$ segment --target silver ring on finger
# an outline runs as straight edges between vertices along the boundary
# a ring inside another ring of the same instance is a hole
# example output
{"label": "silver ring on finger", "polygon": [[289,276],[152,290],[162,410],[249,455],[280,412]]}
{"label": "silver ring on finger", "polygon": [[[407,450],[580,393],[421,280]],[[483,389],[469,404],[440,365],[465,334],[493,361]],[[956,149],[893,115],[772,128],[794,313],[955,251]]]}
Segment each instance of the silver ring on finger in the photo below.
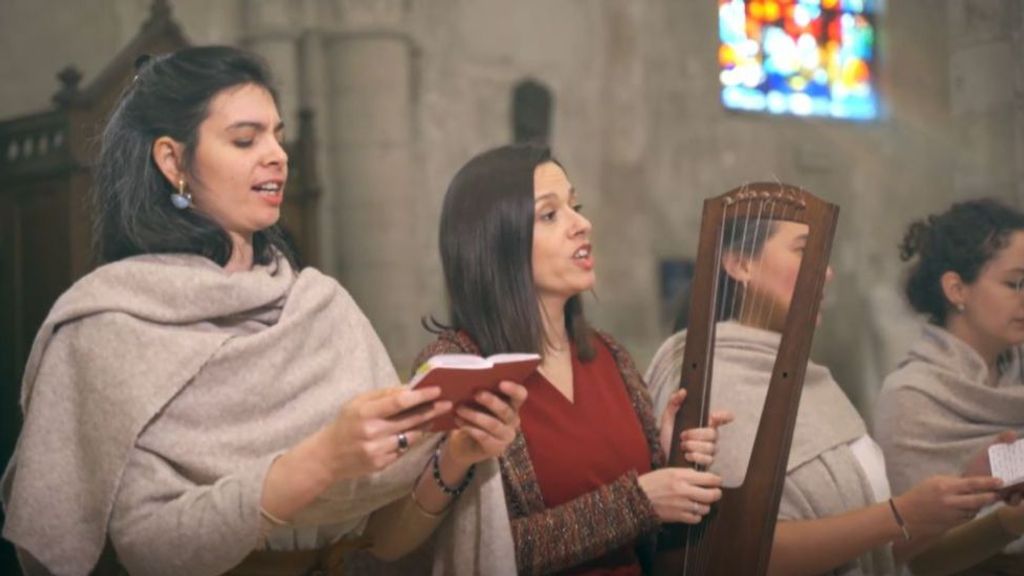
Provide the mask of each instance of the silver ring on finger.
{"label": "silver ring on finger", "polygon": [[700,505],[696,502],[691,502],[691,507],[693,514],[697,515],[701,515],[701,509]]}
{"label": "silver ring on finger", "polygon": [[397,434],[397,453],[401,454],[408,450],[409,446],[408,439],[404,431]]}

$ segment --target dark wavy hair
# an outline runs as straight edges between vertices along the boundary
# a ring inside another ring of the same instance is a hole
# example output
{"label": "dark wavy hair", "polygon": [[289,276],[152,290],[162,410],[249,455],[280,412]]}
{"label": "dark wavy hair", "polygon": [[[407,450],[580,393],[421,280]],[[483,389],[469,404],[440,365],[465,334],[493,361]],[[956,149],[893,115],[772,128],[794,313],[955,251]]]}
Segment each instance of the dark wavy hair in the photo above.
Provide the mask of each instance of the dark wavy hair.
{"label": "dark wavy hair", "polygon": [[[443,204],[439,235],[440,249],[450,311],[449,326],[433,321],[433,327],[467,331],[485,355],[507,352],[543,352],[545,341],[542,314],[532,276],[532,254],[534,223],[534,170],[545,162],[556,162],[547,147],[531,144],[517,144],[496,148],[477,155],[458,171],[449,186]],[[581,360],[590,360],[594,354],[580,296],[570,297],[565,306],[565,326]]]}
{"label": "dark wavy hair", "polygon": [[[120,98],[105,127],[93,190],[94,238],[95,252],[102,262],[111,262],[135,255],[150,253],[191,253],[206,257],[223,266],[232,254],[232,243],[226,231],[211,219],[191,209],[179,210],[168,200],[174,189],[161,172],[152,157],[152,145],[157,138],[167,136],[184,145],[184,168],[190,175],[198,141],[198,127],[207,118],[210,100],[223,91],[241,85],[254,84],[264,88],[278,101],[269,70],[263,61],[255,55],[233,47],[211,46],[188,48],[166,55],[137,60],[137,74]],[[297,261],[277,225],[255,233],[253,238],[254,260],[265,265],[279,252],[294,265]]]}
{"label": "dark wavy hair", "polygon": [[1007,244],[1012,233],[1024,229],[1024,214],[994,199],[979,199],[953,204],[946,212],[911,223],[899,247],[901,260],[905,262],[917,258],[909,270],[905,286],[906,297],[914,310],[927,316],[931,323],[944,325],[951,307],[942,289],[940,278],[947,271],[956,272],[964,282],[969,284],[975,281],[983,267]]}

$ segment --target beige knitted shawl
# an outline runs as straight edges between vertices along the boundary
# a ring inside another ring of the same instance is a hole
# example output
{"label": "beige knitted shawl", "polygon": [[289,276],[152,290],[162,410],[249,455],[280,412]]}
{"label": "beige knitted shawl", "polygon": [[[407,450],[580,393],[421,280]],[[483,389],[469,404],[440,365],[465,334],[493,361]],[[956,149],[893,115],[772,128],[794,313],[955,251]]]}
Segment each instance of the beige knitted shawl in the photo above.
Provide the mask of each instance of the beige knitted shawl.
{"label": "beige knitted shawl", "polygon": [[885,453],[887,467],[894,492],[906,490],[924,478],[936,474],[959,475],[965,462],[975,453],[989,444],[997,434],[1005,430],[1014,430],[1024,436],[1024,372],[1020,349],[1011,349],[996,385],[988,385],[988,369],[983,360],[971,347],[943,328],[927,324],[921,336],[895,371],[886,378],[876,409],[876,427],[878,440]]}
{"label": "beige knitted shawl", "polygon": [[[863,420],[825,367],[809,362],[800,401],[779,513],[780,520],[822,519],[875,503],[869,480],[849,448],[849,443],[866,434]],[[744,326],[734,322],[721,322],[717,327],[713,381],[710,408],[733,411],[736,420],[720,430],[719,450],[711,470],[721,475],[726,486],[737,486],[742,483],[753,446],[780,340],[780,334]],[[657,414],[662,411],[670,396],[678,387],[685,342],[685,331],[670,337],[657,352],[646,376]],[[833,570],[830,575],[894,574],[893,558],[887,546],[869,552]]]}
{"label": "beige knitted shawl", "polygon": [[[39,332],[28,360],[22,387],[23,430],[1,486],[6,519],[3,535],[55,574],[87,574],[96,563],[107,537],[112,507],[128,456],[143,429],[185,388],[206,378],[220,378],[206,418],[211,439],[218,434],[218,410],[241,403],[255,404],[253,434],[238,440],[232,453],[210,452],[198,445],[182,474],[194,469],[225,474],[263,464],[333,418],[344,403],[362,391],[400,384],[380,341],[352,299],[335,281],[310,268],[296,274],[283,259],[241,273],[228,273],[207,259],[186,255],[146,255],[103,266],[78,282],[58,300]],[[437,574],[474,574],[484,565],[493,573],[514,573],[514,556],[498,466],[492,461],[482,466],[473,490],[463,496],[440,531],[433,572]],[[358,481],[340,482],[299,517],[297,524],[326,524],[357,530],[369,513],[407,493],[432,448],[425,442],[386,470]],[[195,573],[215,573],[235,564],[259,543],[258,500],[238,513],[242,521],[234,542],[225,543],[223,553]],[[241,382],[257,382],[305,401],[259,406],[261,396],[237,390]],[[272,432],[257,425],[263,416],[276,422]],[[184,537],[205,538],[200,532]]]}

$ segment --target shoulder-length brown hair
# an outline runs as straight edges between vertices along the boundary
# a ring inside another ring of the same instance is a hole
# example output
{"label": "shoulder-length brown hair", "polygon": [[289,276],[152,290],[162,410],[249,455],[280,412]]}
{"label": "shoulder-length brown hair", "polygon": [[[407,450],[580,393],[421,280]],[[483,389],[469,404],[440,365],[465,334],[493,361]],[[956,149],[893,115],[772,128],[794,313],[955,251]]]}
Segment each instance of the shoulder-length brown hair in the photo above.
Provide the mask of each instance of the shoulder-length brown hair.
{"label": "shoulder-length brown hair", "polygon": [[[519,144],[499,147],[477,155],[458,171],[449,186],[444,200],[439,234],[440,250],[446,285],[450,315],[448,328],[465,331],[472,337],[485,355],[507,352],[543,352],[545,341],[541,311],[532,273],[532,254],[534,223],[534,172],[536,167],[547,162],[556,162],[547,147],[531,144]],[[590,360],[594,354],[580,296],[576,294],[565,305],[565,324],[569,337],[576,347],[579,359]]]}

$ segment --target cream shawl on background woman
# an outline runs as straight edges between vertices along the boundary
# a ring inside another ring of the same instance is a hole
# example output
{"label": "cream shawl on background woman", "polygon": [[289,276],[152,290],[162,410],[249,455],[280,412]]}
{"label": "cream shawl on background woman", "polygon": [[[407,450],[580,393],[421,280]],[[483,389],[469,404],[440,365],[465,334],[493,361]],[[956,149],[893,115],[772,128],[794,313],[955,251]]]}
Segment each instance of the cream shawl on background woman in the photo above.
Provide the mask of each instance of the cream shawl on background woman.
{"label": "cream shawl on background woman", "polygon": [[958,475],[969,458],[992,442],[997,433],[1012,429],[1024,436],[1024,380],[1019,349],[1013,349],[996,385],[987,385],[989,374],[984,361],[971,347],[941,327],[926,325],[921,336],[895,371],[886,378],[876,409],[877,437],[886,454],[887,467],[894,491],[904,490],[926,477],[937,474]]}
{"label": "cream shawl on background woman", "polygon": [[[106,265],[82,279],[58,300],[37,336],[25,372],[21,399],[26,422],[3,480],[4,536],[54,574],[87,574],[97,561],[110,533],[118,532],[121,559],[130,569],[150,574],[216,574],[230,569],[261,543],[260,494],[263,478],[273,458],[334,418],[341,406],[356,394],[400,383],[375,332],[349,295],[333,280],[310,268],[297,275],[283,259],[242,273],[228,273],[206,258],[184,255],[146,255]],[[296,527],[274,529],[267,544],[273,548],[308,548],[361,529],[368,513],[408,493],[432,448],[426,441],[385,471],[357,481],[340,482],[295,520]],[[497,465],[492,461],[483,466],[471,492],[463,495],[440,534],[434,573],[473,574],[485,563],[499,573],[514,573],[514,556]],[[160,437],[160,426],[173,415],[182,437]],[[124,477],[129,461],[142,467],[130,486]],[[114,502],[139,503],[118,511]]]}
{"label": "cream shawl on background woman", "polygon": [[[885,452],[887,468],[894,490],[904,490],[931,475],[960,475],[965,463],[991,443],[999,432],[1013,430],[1024,437],[1024,369],[1019,348],[1011,349],[995,385],[989,384],[989,371],[984,361],[973,348],[940,326],[926,325],[921,336],[895,371],[886,378],[876,409],[876,428],[878,439]],[[1024,539],[1019,539],[1006,548],[1006,552],[1017,554],[1024,552]]]}
{"label": "cream shawl on background woman", "polygon": [[[862,419],[826,368],[809,361],[786,470],[787,474],[778,516],[783,520],[814,519],[836,515],[877,502],[870,481],[850,449],[850,443],[864,436],[866,430]],[[710,409],[729,410],[735,414],[735,421],[719,430],[718,450],[711,470],[722,476],[724,485],[734,487],[742,483],[752,450],[781,336],[777,333],[744,326],[735,322],[721,322],[717,327]],[[685,343],[685,331],[671,336],[657,352],[646,376],[657,413],[661,413],[671,395],[678,387]],[[886,546],[871,551],[831,572],[844,575],[895,573],[891,550]]]}

